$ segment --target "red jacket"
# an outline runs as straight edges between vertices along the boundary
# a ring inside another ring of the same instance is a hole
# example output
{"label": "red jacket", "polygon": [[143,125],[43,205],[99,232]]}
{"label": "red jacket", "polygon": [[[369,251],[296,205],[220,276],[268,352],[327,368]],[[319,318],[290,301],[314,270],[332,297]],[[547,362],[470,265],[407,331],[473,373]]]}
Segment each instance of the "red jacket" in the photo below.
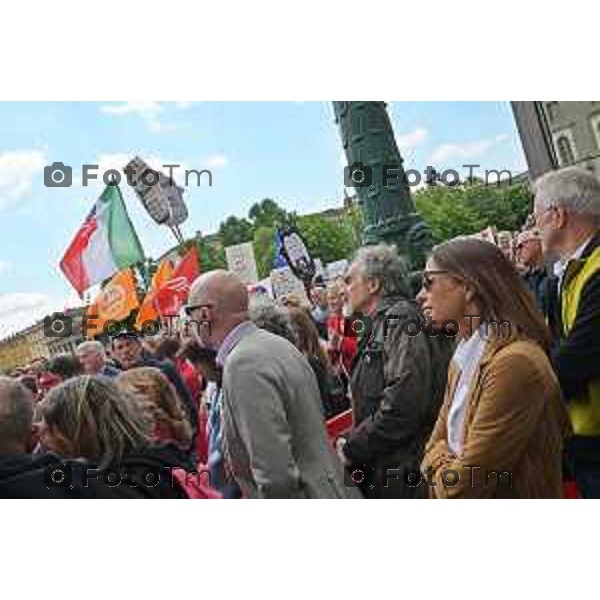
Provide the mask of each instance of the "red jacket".
{"label": "red jacket", "polygon": [[[352,362],[357,351],[357,338],[353,337],[344,336],[345,318],[341,315],[329,315],[327,322],[328,333],[329,332],[336,332],[342,337],[337,347],[333,347],[331,343],[328,344],[328,352],[331,363],[335,369],[341,362],[347,374],[350,373]],[[331,338],[331,333],[328,336]]]}

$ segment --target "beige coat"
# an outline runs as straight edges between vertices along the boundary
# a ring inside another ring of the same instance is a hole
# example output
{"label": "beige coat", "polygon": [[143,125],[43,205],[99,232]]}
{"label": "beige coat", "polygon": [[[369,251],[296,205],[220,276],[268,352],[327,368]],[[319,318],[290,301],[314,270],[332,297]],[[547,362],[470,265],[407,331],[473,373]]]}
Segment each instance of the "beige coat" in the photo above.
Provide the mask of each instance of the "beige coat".
{"label": "beige coat", "polygon": [[343,468],[328,439],[323,418],[320,393],[315,375],[307,360],[292,344],[283,338],[254,327],[233,349],[225,362],[223,380],[223,421],[226,453],[233,475],[246,498],[361,498],[358,489],[345,486]]}
{"label": "beige coat", "polygon": [[[514,334],[504,339],[490,336],[478,368],[474,374],[468,398],[462,433],[463,447],[461,456],[454,456],[449,450],[447,442],[447,423],[449,408],[460,374],[454,364],[450,365],[444,402],[435,427],[427,446],[421,469],[432,485],[427,485],[430,496],[441,498],[557,498],[562,497],[562,451],[564,438],[568,431],[568,416],[562,399],[558,382],[546,355],[538,344]],[[510,475],[500,475],[501,487],[497,485],[498,476],[492,472],[510,471]]]}

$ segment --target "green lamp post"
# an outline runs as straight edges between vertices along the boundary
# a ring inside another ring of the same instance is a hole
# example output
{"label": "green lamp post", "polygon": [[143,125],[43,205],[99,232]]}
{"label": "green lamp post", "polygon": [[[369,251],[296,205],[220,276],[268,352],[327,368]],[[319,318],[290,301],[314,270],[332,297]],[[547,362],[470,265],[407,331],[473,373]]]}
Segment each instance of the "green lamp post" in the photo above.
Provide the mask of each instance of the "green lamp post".
{"label": "green lamp post", "polygon": [[345,185],[354,187],[363,212],[364,223],[363,244],[387,243],[396,245],[399,252],[407,258],[412,269],[422,269],[427,252],[432,248],[431,234],[424,221],[416,211],[404,173],[403,160],[398,149],[385,103],[380,101],[361,102],[333,101],[333,107],[349,168],[345,172]]}

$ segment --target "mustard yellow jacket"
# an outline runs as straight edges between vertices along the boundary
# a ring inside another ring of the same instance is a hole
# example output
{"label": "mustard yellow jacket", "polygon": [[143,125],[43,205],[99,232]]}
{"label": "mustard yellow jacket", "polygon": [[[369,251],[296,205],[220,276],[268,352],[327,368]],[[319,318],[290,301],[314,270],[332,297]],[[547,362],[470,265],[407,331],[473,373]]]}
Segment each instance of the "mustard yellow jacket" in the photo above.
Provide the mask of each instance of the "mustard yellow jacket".
{"label": "mustard yellow jacket", "polygon": [[559,384],[546,354],[539,345],[514,333],[505,337],[493,336],[491,331],[482,358],[471,384],[462,431],[463,448],[460,456],[453,455],[447,445],[447,427],[448,411],[460,374],[452,362],[449,370],[444,402],[426,449],[421,468],[428,486],[429,495],[436,498],[562,498],[562,453],[564,437],[569,433],[568,415],[562,399]]}

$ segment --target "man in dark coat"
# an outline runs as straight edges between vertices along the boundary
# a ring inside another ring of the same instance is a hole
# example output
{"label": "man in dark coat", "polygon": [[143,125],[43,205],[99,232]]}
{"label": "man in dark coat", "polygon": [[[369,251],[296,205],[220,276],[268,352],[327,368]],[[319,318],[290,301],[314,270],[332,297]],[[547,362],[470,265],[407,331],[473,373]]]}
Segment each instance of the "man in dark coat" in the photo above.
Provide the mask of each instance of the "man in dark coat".
{"label": "man in dark coat", "polygon": [[360,249],[347,274],[348,297],[355,313],[348,321],[348,332],[360,335],[359,349],[352,368],[351,385],[355,425],[340,453],[354,481],[358,483],[366,496],[372,498],[397,498],[424,497],[426,492],[418,469],[423,451],[437,417],[443,398],[449,361],[453,350],[453,340],[443,335],[433,336],[424,331],[413,335],[422,324],[421,316],[408,291],[404,265],[392,246],[379,245]]}

